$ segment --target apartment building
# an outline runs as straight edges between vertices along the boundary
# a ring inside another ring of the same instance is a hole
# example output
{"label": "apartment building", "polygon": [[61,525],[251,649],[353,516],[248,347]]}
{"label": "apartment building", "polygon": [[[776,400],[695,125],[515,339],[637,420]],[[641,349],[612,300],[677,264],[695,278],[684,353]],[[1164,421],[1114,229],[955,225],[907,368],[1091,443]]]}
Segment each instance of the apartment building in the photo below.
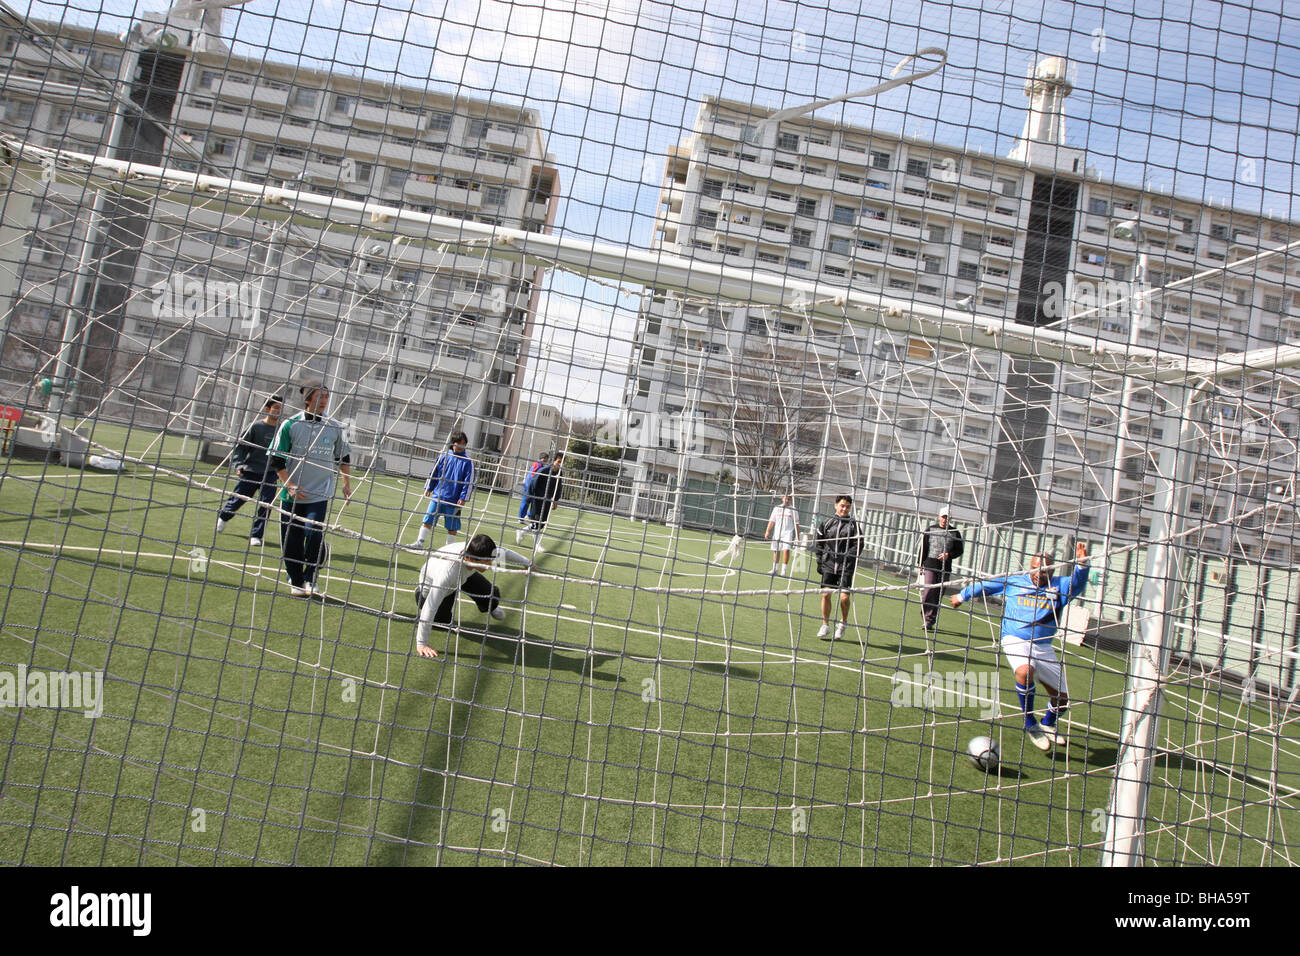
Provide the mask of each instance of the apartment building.
{"label": "apartment building", "polygon": [[[1300,258],[1268,255],[1246,269],[1227,266],[1300,238],[1300,226],[1287,221],[1100,179],[1080,151],[1066,145],[1061,101],[1069,91],[1063,62],[1047,59],[1028,78],[1029,109],[1024,134],[1008,158],[810,117],[764,125],[767,112],[747,103],[705,98],[690,133],[668,156],[651,246],[664,252],[902,299],[959,308],[1028,325],[1063,328],[1121,349],[1132,342],[1184,357],[1207,357],[1300,340]],[[872,506],[932,515],[944,502],[966,523],[1020,523],[1066,531],[1134,540],[1149,532],[1156,456],[1175,438],[1162,414],[1165,397],[1149,388],[1124,389],[1114,377],[982,351],[972,352],[803,312],[654,294],[641,311],[624,400],[627,428],[639,437],[627,470],[639,500],[669,503],[680,482],[734,473],[742,485],[816,495],[852,488]],[[1199,524],[1195,543],[1208,550],[1280,562],[1294,561],[1292,519],[1269,505],[1271,497],[1293,497],[1300,399],[1292,378],[1261,373],[1226,379],[1214,400],[1189,519]]]}
{"label": "apartment building", "polygon": [[[3,387],[20,402],[36,378],[53,374],[71,311],[75,343],[66,395],[81,413],[211,435],[226,434],[257,411],[261,398],[310,371],[333,385],[335,413],[349,422],[359,454],[381,458],[389,471],[421,473],[453,428],[465,428],[475,449],[514,456],[511,439],[543,270],[491,255],[453,255],[430,244],[384,237],[381,228],[344,228],[324,217],[314,222],[259,216],[257,208],[161,196],[149,203],[108,202],[101,230],[87,240],[94,194],[57,180],[35,202],[25,243],[2,254],[20,276],[3,335]],[[559,181],[536,111],[463,95],[235,55],[196,22],[192,33],[147,15],[141,29],[125,37],[50,23],[0,33],[0,130],[37,145],[114,157],[489,224],[544,232],[555,220]],[[145,108],[148,117],[115,118],[114,87]]]}

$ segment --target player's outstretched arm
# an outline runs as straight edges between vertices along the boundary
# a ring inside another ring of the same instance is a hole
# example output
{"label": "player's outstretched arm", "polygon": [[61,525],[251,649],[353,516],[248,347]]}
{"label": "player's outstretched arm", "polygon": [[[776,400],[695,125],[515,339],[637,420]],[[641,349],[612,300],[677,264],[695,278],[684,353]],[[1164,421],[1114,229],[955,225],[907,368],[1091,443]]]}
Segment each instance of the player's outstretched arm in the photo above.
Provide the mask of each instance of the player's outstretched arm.
{"label": "player's outstretched arm", "polygon": [[532,559],[523,555],[506,548],[499,547],[493,557],[498,557],[506,562],[517,566],[529,568],[536,567]]}

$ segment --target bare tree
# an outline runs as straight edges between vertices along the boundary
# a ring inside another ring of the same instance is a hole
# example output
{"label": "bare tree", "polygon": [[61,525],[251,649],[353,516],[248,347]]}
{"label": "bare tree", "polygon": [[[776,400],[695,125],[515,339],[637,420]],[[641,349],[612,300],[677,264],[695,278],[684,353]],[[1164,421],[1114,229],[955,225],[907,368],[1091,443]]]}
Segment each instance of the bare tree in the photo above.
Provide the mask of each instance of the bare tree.
{"label": "bare tree", "polygon": [[766,355],[748,351],[726,376],[711,372],[704,389],[707,399],[720,408],[718,417],[727,433],[727,457],[734,466],[742,483],[762,492],[787,493],[803,490],[818,468],[830,404],[821,386],[822,374],[814,362],[794,350],[771,350]]}

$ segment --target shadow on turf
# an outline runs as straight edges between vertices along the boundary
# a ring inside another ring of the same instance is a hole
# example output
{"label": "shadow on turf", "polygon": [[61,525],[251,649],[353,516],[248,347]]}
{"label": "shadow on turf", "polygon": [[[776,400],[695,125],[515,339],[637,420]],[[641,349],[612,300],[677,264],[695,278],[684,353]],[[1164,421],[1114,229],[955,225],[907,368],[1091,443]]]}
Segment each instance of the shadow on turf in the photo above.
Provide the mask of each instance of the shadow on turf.
{"label": "shadow on turf", "polygon": [[759,676],[758,672],[750,668],[718,662],[697,662],[691,665],[695,669],[724,676],[730,676],[755,679]]}
{"label": "shadow on turf", "polygon": [[557,648],[527,634],[500,635],[489,631],[462,628],[458,634],[461,639],[469,642],[482,644],[485,650],[492,650],[495,660],[504,663],[512,663],[519,660],[522,651],[522,662],[525,667],[547,670],[563,671],[581,675],[588,675],[591,679],[612,682],[624,682],[620,675],[598,673],[596,669],[616,656],[609,655],[577,653],[572,655],[559,653]]}

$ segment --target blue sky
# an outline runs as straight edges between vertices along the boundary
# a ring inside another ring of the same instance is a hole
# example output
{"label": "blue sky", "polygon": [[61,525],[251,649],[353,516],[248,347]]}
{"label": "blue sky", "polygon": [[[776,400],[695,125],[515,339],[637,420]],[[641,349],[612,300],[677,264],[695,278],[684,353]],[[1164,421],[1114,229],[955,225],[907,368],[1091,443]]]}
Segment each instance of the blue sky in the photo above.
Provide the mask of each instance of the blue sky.
{"label": "blue sky", "polygon": [[[1040,55],[1069,56],[1076,90],[1067,100],[1067,142],[1083,149],[1103,177],[1297,219],[1297,132],[1300,126],[1300,17],[1283,15],[1280,0],[1244,4],[1152,1],[1117,11],[1100,4],[1051,2],[890,2],[844,13],[836,2],[635,2],[631,0],[479,0],[255,1],[226,12],[226,37],[239,54],[380,77],[391,82],[523,102],[539,111],[560,169],[564,196],[558,225],[564,234],[644,247],[649,240],[664,152],[690,129],[701,97],[712,94],[778,108],[871,86],[902,57],[924,46],[944,46],[950,58],[943,72],[869,102],[834,106],[817,115],[1005,156],[1024,123],[1024,72]],[[536,384],[555,403],[576,407],[618,404],[635,300],[556,273],[547,299],[549,365],[538,366]],[[33,2],[31,15],[121,31],[142,11],[162,6],[111,1],[92,7]]]}

